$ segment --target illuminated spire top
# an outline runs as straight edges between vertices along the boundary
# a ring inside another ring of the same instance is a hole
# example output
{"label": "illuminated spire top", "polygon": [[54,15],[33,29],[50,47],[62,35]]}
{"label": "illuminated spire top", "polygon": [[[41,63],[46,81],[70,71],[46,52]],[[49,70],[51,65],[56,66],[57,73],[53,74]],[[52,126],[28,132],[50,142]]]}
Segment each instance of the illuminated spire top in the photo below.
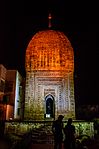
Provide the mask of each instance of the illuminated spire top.
{"label": "illuminated spire top", "polygon": [[51,21],[52,17],[50,12],[48,17],[49,21],[48,27],[51,28],[52,24],[51,26]]}

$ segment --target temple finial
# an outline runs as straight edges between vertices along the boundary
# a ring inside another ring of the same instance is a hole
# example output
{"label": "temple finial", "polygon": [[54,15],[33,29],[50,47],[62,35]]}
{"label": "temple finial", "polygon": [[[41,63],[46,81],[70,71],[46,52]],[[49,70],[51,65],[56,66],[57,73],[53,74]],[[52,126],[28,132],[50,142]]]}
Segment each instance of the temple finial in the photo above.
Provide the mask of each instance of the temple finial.
{"label": "temple finial", "polygon": [[49,21],[48,27],[51,28],[52,24],[51,26],[51,21],[52,17],[50,12],[48,17]]}

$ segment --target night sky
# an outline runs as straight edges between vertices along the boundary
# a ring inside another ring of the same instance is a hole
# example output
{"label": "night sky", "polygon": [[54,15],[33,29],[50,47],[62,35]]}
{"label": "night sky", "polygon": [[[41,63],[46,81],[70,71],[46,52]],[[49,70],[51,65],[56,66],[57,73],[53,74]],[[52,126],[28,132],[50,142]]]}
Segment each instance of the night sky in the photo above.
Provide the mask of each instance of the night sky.
{"label": "night sky", "polygon": [[48,29],[48,13],[51,12],[52,14],[52,29],[59,30],[63,32],[67,36],[71,43],[74,50],[75,64],[75,71],[74,75],[75,85],[75,97],[77,104],[99,104],[99,75],[98,71],[99,67],[99,54],[98,39],[99,29],[98,18],[96,10],[97,10],[94,4],[90,2],[90,5],[86,3],[82,3],[78,4],[69,2],[68,3],[64,0],[58,0],[48,1],[44,2],[43,0],[39,1],[37,0],[33,3],[30,1],[26,2],[20,0],[19,2],[15,0],[16,1],[5,1],[1,3],[0,15],[0,63],[4,65],[8,69],[18,69],[21,74],[25,77],[25,51],[28,44],[33,35],[38,31]]}

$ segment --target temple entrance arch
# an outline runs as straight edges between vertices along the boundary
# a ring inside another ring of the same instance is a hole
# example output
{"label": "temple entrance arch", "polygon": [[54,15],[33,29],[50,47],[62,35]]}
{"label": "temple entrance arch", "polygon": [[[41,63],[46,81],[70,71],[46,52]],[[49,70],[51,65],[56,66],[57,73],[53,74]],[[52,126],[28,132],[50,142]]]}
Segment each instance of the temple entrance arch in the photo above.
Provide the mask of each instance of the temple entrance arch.
{"label": "temple entrance arch", "polygon": [[46,96],[45,99],[45,111],[46,115],[45,113],[46,116],[44,117],[49,118],[54,118],[55,114],[55,102],[54,97],[50,94]]}

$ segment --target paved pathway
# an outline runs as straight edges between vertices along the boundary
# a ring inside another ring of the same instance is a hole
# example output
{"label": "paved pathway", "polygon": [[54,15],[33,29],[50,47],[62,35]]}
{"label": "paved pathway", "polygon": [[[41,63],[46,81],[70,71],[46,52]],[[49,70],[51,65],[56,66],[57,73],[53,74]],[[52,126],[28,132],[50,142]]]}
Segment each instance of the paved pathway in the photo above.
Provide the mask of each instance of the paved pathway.
{"label": "paved pathway", "polygon": [[54,149],[53,145],[51,144],[32,144],[30,148],[33,149]]}
{"label": "paved pathway", "polygon": [[0,138],[0,149],[9,149],[10,145],[9,142],[7,142],[4,138]]}
{"label": "paved pathway", "polygon": [[[34,143],[36,144],[30,143],[30,145],[27,145],[29,146],[25,148],[28,149],[54,149],[54,144],[47,144],[49,143],[42,144],[44,143],[40,144],[38,144]],[[2,137],[1,139],[0,137],[0,149],[11,149],[11,146],[9,145],[11,145],[9,141],[10,140],[6,140],[8,139]],[[90,142],[90,144],[88,148],[89,149],[99,149],[99,138],[95,139],[94,141]],[[19,149],[18,147],[17,149]],[[62,149],[64,149],[63,147]]]}
{"label": "paved pathway", "polygon": [[[52,144],[31,144],[31,145],[30,149],[54,149],[54,145]],[[62,149],[64,149],[63,146]]]}

